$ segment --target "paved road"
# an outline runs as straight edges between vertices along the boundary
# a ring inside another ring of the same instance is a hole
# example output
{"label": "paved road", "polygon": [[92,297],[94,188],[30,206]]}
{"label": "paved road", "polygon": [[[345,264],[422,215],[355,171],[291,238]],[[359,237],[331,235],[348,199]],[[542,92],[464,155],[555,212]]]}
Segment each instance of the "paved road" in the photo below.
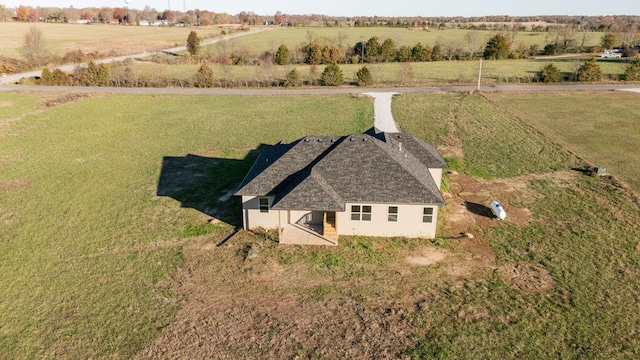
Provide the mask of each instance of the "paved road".
{"label": "paved road", "polygon": [[[154,52],[149,52],[138,54],[128,55],[97,60],[94,62],[98,64],[123,61],[129,59],[133,59],[142,58],[162,53],[174,53],[182,51],[186,51],[186,46],[180,46]],[[42,71],[40,70],[17,74],[0,77],[0,84],[7,84],[14,83],[24,78],[35,77],[41,76]],[[201,42],[201,45],[206,45],[229,40],[239,37],[257,33],[267,29],[255,28],[250,31],[234,34]],[[85,67],[88,63],[79,63],[73,64],[59,66],[55,66],[55,68],[67,72],[72,72],[77,66]]]}
{"label": "paved road", "polygon": [[[461,92],[468,92],[476,90],[476,86],[456,86],[422,87],[371,88],[355,87],[342,87],[338,88],[328,87],[294,89],[276,88],[265,89],[227,88],[213,88],[209,89],[197,88],[128,88],[106,87],[36,86],[6,85],[0,87],[0,91],[24,91],[35,92],[39,91],[54,92],[106,93],[135,94],[201,95],[328,95],[332,94],[397,93]],[[481,91],[506,91],[510,92],[549,91],[596,90],[601,91],[624,90],[632,91],[640,88],[638,84],[633,85],[625,84],[616,85],[606,84],[604,85],[521,85],[485,86],[481,87]]]}

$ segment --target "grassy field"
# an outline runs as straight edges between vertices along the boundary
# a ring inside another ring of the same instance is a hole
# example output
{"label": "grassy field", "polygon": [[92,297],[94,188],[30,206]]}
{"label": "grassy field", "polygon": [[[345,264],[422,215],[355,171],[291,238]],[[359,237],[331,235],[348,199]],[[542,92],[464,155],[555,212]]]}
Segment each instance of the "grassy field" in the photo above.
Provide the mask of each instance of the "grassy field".
{"label": "grassy field", "polygon": [[[437,302],[417,314],[423,327],[418,347],[409,352],[417,358],[475,358],[479,357],[498,358],[627,358],[638,356],[638,333],[640,294],[637,281],[640,270],[639,242],[636,234],[640,226],[640,210],[614,183],[586,176],[538,178],[531,176],[527,187],[535,193],[534,199],[522,197],[522,204],[534,213],[534,221],[526,227],[509,224],[490,229],[487,237],[497,254],[498,262],[531,262],[544,265],[556,280],[556,287],[549,293],[524,295],[514,292],[493,276],[471,282],[445,279],[434,288],[430,283],[421,289]],[[577,161],[540,135],[532,133],[510,113],[517,108],[519,116],[525,123],[542,124],[552,129],[543,133],[563,138],[564,143],[579,151],[586,148],[577,144],[588,142],[584,155],[588,159],[599,151],[607,153],[611,143],[590,139],[595,134],[583,129],[569,135],[573,127],[606,126],[607,130],[617,126],[618,141],[632,143],[637,133],[637,95],[600,93],[532,94],[489,94],[490,98],[502,105],[496,106],[476,97],[461,95],[402,95],[394,103],[394,114],[404,130],[419,134],[433,143],[460,147],[454,162],[461,171],[501,181],[516,176],[570,169]],[[623,152],[624,145],[616,145],[618,158],[626,160],[625,167],[636,170],[640,166],[632,149]],[[618,117],[584,117],[591,112],[603,115],[615,113]],[[624,102],[626,111],[618,111]]]}
{"label": "grassy field", "polygon": [[[0,93],[0,285],[0,358],[13,358],[361,358],[638,358],[639,352],[640,256],[638,238],[640,208],[609,178],[589,177],[570,169],[584,164],[557,144],[570,146],[575,139],[553,132],[551,140],[527,127],[524,112],[557,97],[557,106],[545,107],[544,116],[569,122],[580,119],[581,111],[563,112],[572,103],[583,104],[582,110],[600,106],[602,115],[618,111],[618,103],[607,93],[575,93],[536,95],[495,95],[441,94],[400,95],[394,98],[393,112],[402,129],[439,146],[458,175],[477,181],[487,197],[497,188],[512,198],[510,206],[529,209],[530,222],[507,221],[470,229],[479,236],[467,243],[495,254],[489,265],[473,266],[480,256],[458,240],[382,239],[343,236],[337,248],[277,246],[264,235],[240,232],[223,247],[214,246],[231,234],[239,216],[237,200],[220,198],[239,182],[264,144],[289,141],[306,134],[341,134],[363,131],[372,125],[373,107],[370,98],[343,96],[290,97],[78,95]],[[547,269],[553,285],[545,291],[526,291],[510,282],[501,269],[516,264]],[[422,266],[408,265],[406,258],[427,252],[445,252],[457,262]],[[633,133],[637,105],[619,93],[633,110],[610,123]],[[453,202],[442,211],[440,234],[450,232]],[[257,258],[245,261],[249,244],[261,243]],[[633,152],[622,153],[630,169],[640,167]]]}
{"label": "grassy field", "polygon": [[487,93],[486,96],[500,107],[539,130],[546,136],[558,142],[597,165],[604,166],[613,174],[633,188],[636,193],[640,193],[640,166],[629,160],[629,154],[636,154],[640,152],[640,108],[638,104],[639,94],[624,92],[586,92],[577,97],[573,94],[559,93],[549,94],[536,93],[526,94]]}
{"label": "grassy field", "polygon": [[[214,53],[218,51],[220,46],[224,46],[227,51],[232,50],[248,49],[253,53],[260,53],[266,51],[274,53],[281,44],[285,44],[290,50],[297,49],[312,39],[322,42],[334,43],[341,46],[352,47],[358,42],[365,41],[376,35],[382,41],[387,38],[393,39],[398,46],[405,45],[413,46],[419,42],[425,45],[433,46],[437,43],[454,43],[465,49],[469,48],[464,36],[471,30],[451,29],[443,31],[434,30],[428,31],[416,29],[396,28],[346,28],[336,27],[308,28],[300,27],[298,28],[283,28],[233,40],[231,44],[222,45],[214,44],[209,46],[209,51]],[[541,49],[550,41],[546,37],[547,33],[520,32],[515,36],[514,45],[522,44],[527,47],[537,43]],[[585,46],[591,46],[599,44],[602,33],[588,33],[585,42]],[[480,40],[477,45],[483,49],[490,37],[496,34],[492,31],[478,31],[480,35]],[[480,51],[478,48],[473,51]]]}
{"label": "grassy field", "polygon": [[[219,205],[216,200],[240,181],[254,159],[250,152],[263,143],[272,144],[282,139],[290,141],[309,132],[341,134],[366,130],[372,116],[372,101],[347,97],[282,98],[268,97],[197,97],[109,96],[90,98],[72,98],[2,93],[0,97],[0,271],[0,358],[78,358],[131,357],[156,337],[178,311],[178,301],[170,284],[170,277],[183,260],[182,243],[186,237],[207,233],[223,235],[230,230],[229,225],[209,226],[203,213],[181,208],[181,203],[169,198],[156,196],[164,157],[185,158],[187,154],[198,154],[221,159],[224,164],[208,175],[206,193],[194,195],[209,208]],[[188,206],[189,198],[168,190],[174,198],[184,199],[183,206]],[[327,114],[344,121],[325,122]],[[212,174],[220,180],[210,184]]]}
{"label": "grassy field", "polygon": [[[123,26],[95,24],[63,24],[39,23],[35,25],[41,30],[49,51],[53,54],[62,56],[69,51],[81,50],[86,53],[97,51],[101,53],[115,52],[119,54],[138,53],[172,47],[176,44],[184,44],[190,31],[195,30],[202,39],[221,34],[221,27],[200,27],[194,28],[174,27]],[[457,44],[465,50],[468,46],[464,38],[468,30],[451,29],[444,31],[429,31],[398,28],[319,28],[281,28],[274,31],[268,31],[241,38],[235,39],[224,45],[210,45],[202,51],[215,53],[220,51],[219,46],[224,46],[227,51],[247,49],[256,54],[266,51],[275,52],[280,44],[284,44],[294,50],[311,39],[333,42],[346,47],[352,47],[359,41],[365,41],[374,36],[393,39],[399,45],[414,45],[419,42],[432,46],[438,42],[442,43],[449,42]],[[34,24],[15,22],[2,22],[0,26],[0,55],[19,58],[23,37]],[[528,46],[538,44],[542,48],[549,41],[544,33],[521,32],[516,35],[514,46],[521,44]],[[587,33],[585,46],[597,45],[600,41],[601,33]],[[490,31],[480,31],[479,48],[483,48],[487,40],[495,33]]]}
{"label": "grassy field", "polygon": [[[24,36],[33,25],[41,31],[48,51],[52,54],[62,56],[67,52],[81,50],[86,53],[97,51],[105,54],[112,51],[118,54],[133,54],[173,47],[177,44],[184,45],[191,28],[177,27],[124,26],[95,24],[66,24],[40,23],[36,24],[17,22],[0,22],[0,55],[17,58],[21,57],[20,50]],[[197,29],[199,37],[208,37],[219,35],[222,30],[218,27],[202,27]]]}
{"label": "grassy field", "polygon": [[[374,81],[374,86],[419,86],[442,85],[477,85],[479,61],[440,61],[438,62],[367,64]],[[482,85],[487,86],[499,84],[515,84],[533,81],[542,67],[549,63],[556,65],[567,77],[575,73],[578,67],[583,64],[586,58],[559,59],[488,60],[483,61],[482,78]],[[210,65],[219,86],[225,82],[235,87],[251,86],[256,83],[281,83],[293,68],[299,73],[299,79],[307,83],[313,82],[317,85],[325,65],[317,66],[314,73],[313,67],[308,65],[264,66],[232,66]],[[142,78],[153,79],[165,78],[164,82],[187,83],[191,81],[198,69],[199,65],[170,65],[147,62],[136,62],[132,67],[132,75]],[[606,60],[597,60],[607,78],[617,79],[624,71],[627,66],[626,61]],[[357,84],[357,71],[363,66],[358,64],[340,64],[346,84]]]}

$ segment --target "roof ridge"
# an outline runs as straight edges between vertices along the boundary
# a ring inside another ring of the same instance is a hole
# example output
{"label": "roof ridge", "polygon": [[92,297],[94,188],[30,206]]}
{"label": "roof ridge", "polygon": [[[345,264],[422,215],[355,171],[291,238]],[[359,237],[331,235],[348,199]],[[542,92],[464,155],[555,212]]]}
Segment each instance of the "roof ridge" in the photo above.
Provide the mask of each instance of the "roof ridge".
{"label": "roof ridge", "polygon": [[[391,157],[406,171],[421,184],[426,187],[430,187],[435,185],[437,190],[439,188],[435,182],[428,167],[407,149],[399,145],[398,149],[390,142],[386,143],[382,142],[373,142]],[[408,163],[415,163],[422,169],[417,169]],[[445,202],[439,190],[438,193],[441,201]],[[423,174],[420,174],[418,170],[422,170]]]}

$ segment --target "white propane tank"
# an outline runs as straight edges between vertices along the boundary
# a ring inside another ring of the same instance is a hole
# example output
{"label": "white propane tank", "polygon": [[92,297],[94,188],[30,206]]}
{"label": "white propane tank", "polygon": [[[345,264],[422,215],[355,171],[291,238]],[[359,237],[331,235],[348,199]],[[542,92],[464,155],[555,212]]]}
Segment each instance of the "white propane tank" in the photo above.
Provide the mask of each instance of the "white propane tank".
{"label": "white propane tank", "polygon": [[496,201],[492,201],[490,205],[491,210],[498,219],[502,220],[506,218],[506,213],[501,205],[501,204]]}

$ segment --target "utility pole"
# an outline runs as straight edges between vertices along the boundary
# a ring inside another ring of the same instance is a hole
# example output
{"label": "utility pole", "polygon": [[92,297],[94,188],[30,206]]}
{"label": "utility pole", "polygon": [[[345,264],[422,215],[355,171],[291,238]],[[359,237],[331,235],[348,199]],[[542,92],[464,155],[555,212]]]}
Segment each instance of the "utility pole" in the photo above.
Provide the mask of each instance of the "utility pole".
{"label": "utility pole", "polygon": [[478,78],[477,90],[479,91],[480,89],[481,78],[482,70],[482,59],[480,59],[479,73]]}

